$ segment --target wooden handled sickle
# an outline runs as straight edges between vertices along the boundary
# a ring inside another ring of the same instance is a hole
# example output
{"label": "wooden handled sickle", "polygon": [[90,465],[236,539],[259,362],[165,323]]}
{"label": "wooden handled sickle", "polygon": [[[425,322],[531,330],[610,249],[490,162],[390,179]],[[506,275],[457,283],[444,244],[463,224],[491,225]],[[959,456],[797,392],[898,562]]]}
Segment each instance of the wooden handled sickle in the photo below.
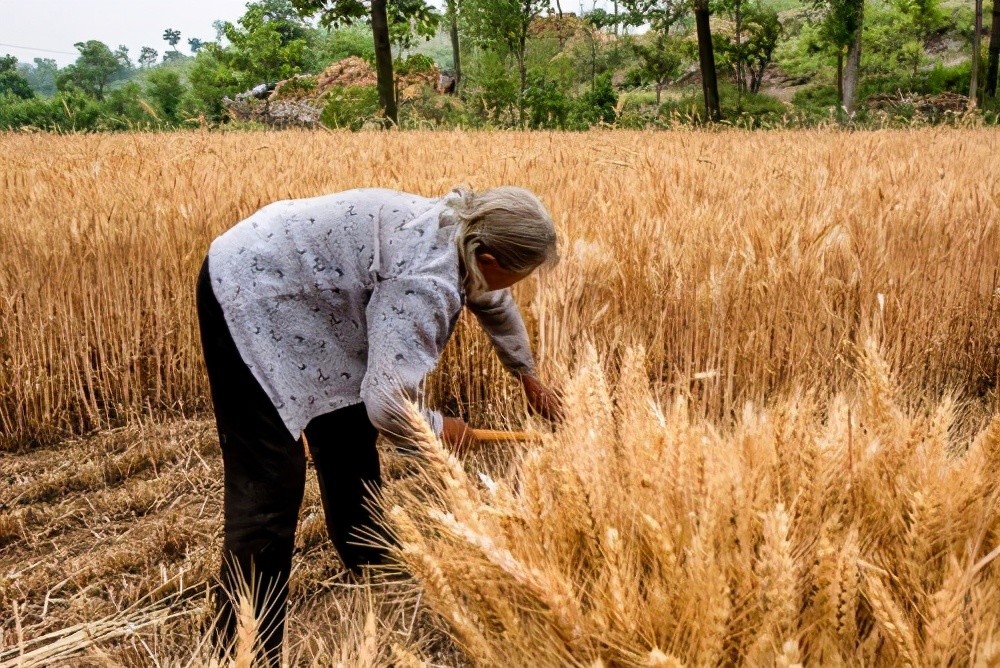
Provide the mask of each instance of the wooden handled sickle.
{"label": "wooden handled sickle", "polygon": [[536,443],[541,441],[541,434],[532,432],[514,431],[506,431],[483,429],[469,429],[476,441],[483,442],[507,442],[530,443]]}

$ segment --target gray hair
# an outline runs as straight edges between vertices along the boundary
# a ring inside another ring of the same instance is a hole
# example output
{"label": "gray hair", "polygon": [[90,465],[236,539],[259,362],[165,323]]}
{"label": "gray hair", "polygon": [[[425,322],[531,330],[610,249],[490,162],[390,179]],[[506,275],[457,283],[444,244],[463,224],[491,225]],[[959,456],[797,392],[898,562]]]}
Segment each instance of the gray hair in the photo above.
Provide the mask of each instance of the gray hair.
{"label": "gray hair", "polygon": [[451,195],[456,198],[449,201],[453,214],[453,222],[459,226],[456,240],[465,275],[466,289],[471,292],[487,291],[488,287],[478,267],[476,255],[489,252],[503,269],[519,274],[528,273],[543,265],[553,264],[558,261],[555,228],[551,217],[538,197],[526,189],[512,186],[502,186],[476,193],[465,187],[456,188]]}

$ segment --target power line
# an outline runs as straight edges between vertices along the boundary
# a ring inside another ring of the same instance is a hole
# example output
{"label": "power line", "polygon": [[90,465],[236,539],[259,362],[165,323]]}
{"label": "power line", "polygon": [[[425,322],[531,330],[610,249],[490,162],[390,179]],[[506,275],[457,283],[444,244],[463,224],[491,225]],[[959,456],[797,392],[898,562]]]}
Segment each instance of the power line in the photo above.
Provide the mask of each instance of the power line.
{"label": "power line", "polygon": [[53,50],[32,47],[28,47],[4,43],[0,43],[0,47],[5,47],[26,50],[57,54],[79,56],[79,53],[68,52]]}

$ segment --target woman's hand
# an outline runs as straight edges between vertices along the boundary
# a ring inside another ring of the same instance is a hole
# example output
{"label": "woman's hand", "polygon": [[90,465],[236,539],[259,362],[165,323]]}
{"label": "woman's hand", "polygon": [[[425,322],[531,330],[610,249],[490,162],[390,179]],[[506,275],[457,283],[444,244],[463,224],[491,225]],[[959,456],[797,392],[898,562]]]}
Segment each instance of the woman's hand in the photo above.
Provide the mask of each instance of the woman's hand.
{"label": "woman's hand", "polygon": [[525,374],[520,377],[530,410],[555,423],[562,422],[563,412],[562,403],[558,393],[548,388],[533,376]]}
{"label": "woman's hand", "polygon": [[444,443],[457,455],[461,455],[465,453],[475,445],[475,438],[469,425],[459,418],[444,417],[441,438]]}

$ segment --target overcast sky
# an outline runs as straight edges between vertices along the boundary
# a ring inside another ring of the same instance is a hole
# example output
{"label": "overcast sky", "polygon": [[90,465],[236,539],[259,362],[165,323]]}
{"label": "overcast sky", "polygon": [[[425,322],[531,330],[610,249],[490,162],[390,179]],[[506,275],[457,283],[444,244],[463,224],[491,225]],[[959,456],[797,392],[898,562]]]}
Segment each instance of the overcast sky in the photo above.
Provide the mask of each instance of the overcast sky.
{"label": "overcast sky", "polygon": [[164,29],[171,28],[181,31],[182,40],[176,47],[183,53],[188,53],[187,38],[197,37],[205,41],[214,40],[213,20],[235,21],[245,12],[246,0],[0,0],[0,55],[10,53],[23,62],[32,62],[35,57],[54,58],[62,67],[75,61],[77,52],[73,44],[95,38],[106,43],[114,50],[122,43],[128,47],[133,61],[137,60],[141,46],[148,45],[162,53],[171,47],[161,39]]}
{"label": "overcast sky", "polygon": [[[129,48],[130,57],[136,62],[142,46],[151,46],[161,54],[171,47],[161,38],[165,29],[170,28],[181,31],[181,41],[176,47],[183,53],[189,53],[187,39],[194,36],[208,42],[215,39],[212,23],[220,19],[234,22],[244,13],[247,0],[0,0],[0,55],[13,54],[19,61],[30,63],[37,57],[52,58],[62,67],[74,62],[78,54],[73,44],[93,39],[104,42],[113,50],[123,44]],[[563,10],[578,11],[585,7],[609,5],[608,0],[562,0]],[[444,0],[430,0],[430,4],[441,7]]]}

